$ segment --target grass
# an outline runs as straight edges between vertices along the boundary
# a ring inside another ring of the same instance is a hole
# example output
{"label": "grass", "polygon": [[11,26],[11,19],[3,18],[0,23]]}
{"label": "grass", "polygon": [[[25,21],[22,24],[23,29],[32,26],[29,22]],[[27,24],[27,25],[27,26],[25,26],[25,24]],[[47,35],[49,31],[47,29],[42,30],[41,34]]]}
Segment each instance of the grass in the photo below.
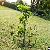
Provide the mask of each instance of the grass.
{"label": "grass", "polygon": [[0,5],[0,10],[5,10],[10,8],[5,7]]}
{"label": "grass", "polygon": [[[15,49],[19,50],[21,48],[17,49],[17,39],[15,35],[17,34],[17,29],[18,31],[17,27],[19,24],[19,17],[23,15],[18,11],[12,9],[2,6],[0,6],[1,7],[0,10],[0,50],[17,50]],[[47,43],[47,44],[50,48],[50,21],[40,18],[36,16],[32,16],[34,15],[30,16],[29,20],[28,18],[28,22],[27,27],[26,25],[28,32],[30,27],[32,28],[32,31],[31,32],[35,34],[39,34],[36,36],[37,39],[37,42],[36,43],[38,47],[43,46],[42,45]],[[34,43],[35,39],[35,38],[33,35],[32,40]],[[36,25],[36,30],[34,30],[34,26]],[[10,34],[13,32],[13,35]],[[35,32],[36,31],[38,32]],[[38,45],[39,45],[40,46],[38,46]]]}

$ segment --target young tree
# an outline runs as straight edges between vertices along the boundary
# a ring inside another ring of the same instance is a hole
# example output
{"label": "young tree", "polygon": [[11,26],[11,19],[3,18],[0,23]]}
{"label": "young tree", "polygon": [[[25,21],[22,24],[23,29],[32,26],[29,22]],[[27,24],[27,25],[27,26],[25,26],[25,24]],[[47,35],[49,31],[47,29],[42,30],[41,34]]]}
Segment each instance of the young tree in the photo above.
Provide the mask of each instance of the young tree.
{"label": "young tree", "polygon": [[[27,29],[26,29],[26,24],[29,17],[30,16],[29,8],[27,8],[27,6],[26,7],[22,7],[24,9],[22,10],[23,16],[18,19],[20,20],[20,24],[21,24],[20,26],[18,26],[18,28],[19,30],[18,30],[18,41],[17,44],[19,48],[21,48],[21,50],[23,50],[23,49],[26,50],[26,48],[32,48],[32,45],[30,44],[31,41],[30,41],[30,36],[28,36],[29,39],[28,39],[28,41],[26,41],[27,34],[30,34],[27,32]],[[22,26],[21,25],[22,25]],[[32,37],[32,36],[31,36]]]}
{"label": "young tree", "polygon": [[[36,46],[36,42],[37,42],[37,37],[36,37],[38,34],[37,34],[37,28],[36,28],[37,27],[35,24],[34,29],[33,29],[35,31],[35,33],[30,32],[32,31],[31,25],[29,28],[26,27],[28,23],[27,22],[29,17],[30,16],[29,7],[26,6],[26,7],[25,6],[22,6],[20,7],[20,6],[17,8],[22,11],[23,14],[23,16],[20,17],[19,20],[20,20],[20,25],[18,26],[18,36],[17,36],[18,40],[17,40],[17,46],[18,46],[18,48],[21,48],[21,50],[26,50],[27,48],[31,50],[33,47]],[[34,43],[32,39],[32,37],[34,36],[35,40],[34,40]],[[21,8],[21,7],[23,7]],[[27,8],[26,8],[27,7]],[[27,39],[27,40],[26,40]]]}

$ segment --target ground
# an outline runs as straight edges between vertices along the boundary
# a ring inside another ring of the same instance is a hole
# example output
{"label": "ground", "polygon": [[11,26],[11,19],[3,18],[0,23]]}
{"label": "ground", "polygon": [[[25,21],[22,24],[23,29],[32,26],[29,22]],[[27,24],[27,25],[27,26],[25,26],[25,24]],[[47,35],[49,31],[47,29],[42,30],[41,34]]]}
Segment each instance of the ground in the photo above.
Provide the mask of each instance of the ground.
{"label": "ground", "polygon": [[[18,30],[17,27],[19,25],[19,17],[22,16],[21,12],[3,6],[0,6],[0,50],[16,50],[17,46],[16,44],[17,44],[17,40],[15,36],[15,40],[13,41],[14,36],[17,34],[17,31]],[[43,44],[47,44],[48,46],[50,46],[50,21],[46,20],[37,16],[34,16],[33,15],[29,17],[28,21],[27,26],[26,26],[28,31],[31,26],[32,30],[31,32],[35,34],[38,34],[38,35],[36,35],[36,37],[37,39],[36,39],[37,40],[36,43],[37,45],[41,46],[41,45],[43,45]],[[32,41],[34,42],[35,41],[35,37],[33,36]],[[36,29],[34,30],[34,27],[36,26]],[[13,32],[13,35],[10,34]],[[15,42],[14,42],[15,41]]]}

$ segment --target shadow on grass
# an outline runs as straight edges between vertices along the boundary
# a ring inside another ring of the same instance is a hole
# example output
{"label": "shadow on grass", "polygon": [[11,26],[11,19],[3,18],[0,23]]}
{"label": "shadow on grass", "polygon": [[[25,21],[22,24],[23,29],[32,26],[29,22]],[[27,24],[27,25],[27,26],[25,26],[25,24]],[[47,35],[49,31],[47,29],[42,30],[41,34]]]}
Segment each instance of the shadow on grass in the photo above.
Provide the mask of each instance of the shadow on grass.
{"label": "shadow on grass", "polygon": [[34,15],[44,19],[50,21],[50,11],[48,15],[44,15],[40,14],[42,15],[38,15],[35,13],[33,13]]}
{"label": "shadow on grass", "polygon": [[47,16],[37,16],[44,19],[50,21],[50,16],[49,15]]}

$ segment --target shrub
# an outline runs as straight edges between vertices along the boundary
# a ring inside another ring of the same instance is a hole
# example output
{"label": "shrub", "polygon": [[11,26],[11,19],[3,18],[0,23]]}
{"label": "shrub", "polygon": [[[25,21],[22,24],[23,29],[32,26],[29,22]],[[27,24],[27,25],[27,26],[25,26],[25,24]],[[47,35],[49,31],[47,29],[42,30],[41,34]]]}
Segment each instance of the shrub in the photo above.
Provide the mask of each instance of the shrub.
{"label": "shrub", "polygon": [[31,4],[31,8],[32,12],[36,12],[33,14],[40,16],[38,15],[43,16],[48,16],[46,15],[50,13],[50,0],[40,0],[42,1],[38,0],[40,1],[40,5],[38,2],[35,7],[33,2],[32,6]]}
{"label": "shrub", "polygon": [[17,6],[16,5],[11,3],[5,2],[4,5],[5,6],[16,10],[17,8]]}
{"label": "shrub", "polygon": [[47,0],[47,8],[50,9],[50,0]]}

